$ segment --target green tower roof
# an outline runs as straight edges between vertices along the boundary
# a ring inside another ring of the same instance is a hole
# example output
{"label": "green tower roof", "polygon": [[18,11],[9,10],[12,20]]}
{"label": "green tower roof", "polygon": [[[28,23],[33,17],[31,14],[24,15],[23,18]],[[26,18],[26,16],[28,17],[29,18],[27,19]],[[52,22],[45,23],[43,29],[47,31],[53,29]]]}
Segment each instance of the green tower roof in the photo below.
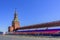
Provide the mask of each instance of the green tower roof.
{"label": "green tower roof", "polygon": [[18,21],[18,18],[16,9],[15,8],[14,19],[13,21]]}

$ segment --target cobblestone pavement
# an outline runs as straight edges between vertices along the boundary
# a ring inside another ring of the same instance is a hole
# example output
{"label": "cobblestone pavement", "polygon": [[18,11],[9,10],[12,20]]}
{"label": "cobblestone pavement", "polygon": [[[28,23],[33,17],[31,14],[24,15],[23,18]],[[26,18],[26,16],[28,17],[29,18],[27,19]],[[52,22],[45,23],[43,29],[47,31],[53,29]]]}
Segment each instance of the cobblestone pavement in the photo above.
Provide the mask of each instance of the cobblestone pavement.
{"label": "cobblestone pavement", "polygon": [[10,35],[0,35],[0,40],[60,40],[60,37],[55,38],[53,37],[40,37],[28,36],[22,36]]}

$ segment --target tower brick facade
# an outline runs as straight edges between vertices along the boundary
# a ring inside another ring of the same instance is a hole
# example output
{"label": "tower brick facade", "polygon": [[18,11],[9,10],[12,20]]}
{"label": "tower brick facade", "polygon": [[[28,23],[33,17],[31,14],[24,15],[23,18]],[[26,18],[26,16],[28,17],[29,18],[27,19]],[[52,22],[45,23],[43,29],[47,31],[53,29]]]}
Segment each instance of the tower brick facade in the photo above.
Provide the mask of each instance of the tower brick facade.
{"label": "tower brick facade", "polygon": [[12,32],[16,29],[21,27],[20,26],[18,19],[16,10],[15,9],[14,18],[12,22],[12,25],[8,27],[8,32]]}

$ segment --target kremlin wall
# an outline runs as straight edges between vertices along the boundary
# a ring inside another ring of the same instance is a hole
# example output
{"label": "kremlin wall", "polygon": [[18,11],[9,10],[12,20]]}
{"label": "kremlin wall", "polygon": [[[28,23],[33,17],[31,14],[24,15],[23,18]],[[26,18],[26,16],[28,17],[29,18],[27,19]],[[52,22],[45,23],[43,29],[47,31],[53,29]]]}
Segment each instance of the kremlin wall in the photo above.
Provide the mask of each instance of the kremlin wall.
{"label": "kremlin wall", "polygon": [[13,32],[17,30],[23,29],[27,29],[36,28],[41,28],[48,27],[46,28],[51,27],[60,26],[60,21],[56,21],[45,23],[32,25],[28,26],[20,27],[20,23],[19,23],[17,14],[16,9],[14,13],[14,18],[12,22],[12,25],[8,27],[8,32]]}

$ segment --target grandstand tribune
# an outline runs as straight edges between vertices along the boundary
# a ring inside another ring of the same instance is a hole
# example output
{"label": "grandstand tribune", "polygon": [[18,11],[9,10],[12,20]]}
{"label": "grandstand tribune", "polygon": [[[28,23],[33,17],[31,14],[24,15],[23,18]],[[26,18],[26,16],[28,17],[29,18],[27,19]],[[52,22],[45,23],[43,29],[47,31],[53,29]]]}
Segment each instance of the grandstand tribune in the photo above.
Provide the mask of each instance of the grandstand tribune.
{"label": "grandstand tribune", "polygon": [[[55,28],[47,28],[49,29],[44,28],[40,28],[28,29],[24,29],[23,31],[23,29],[15,31],[16,32],[9,32],[6,34],[15,35],[30,35],[34,36],[32,35],[37,36],[60,36],[60,26],[56,26]],[[56,29],[56,27],[57,27],[57,28]]]}

